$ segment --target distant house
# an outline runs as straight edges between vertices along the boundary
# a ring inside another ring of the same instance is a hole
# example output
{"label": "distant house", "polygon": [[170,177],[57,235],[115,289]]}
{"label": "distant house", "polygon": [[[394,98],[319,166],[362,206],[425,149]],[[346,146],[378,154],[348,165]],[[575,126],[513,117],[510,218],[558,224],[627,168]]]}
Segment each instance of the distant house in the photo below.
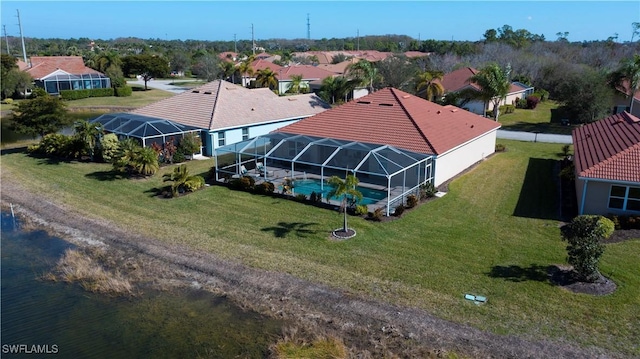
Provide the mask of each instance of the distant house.
{"label": "distant house", "polygon": [[[474,68],[469,67],[465,67],[446,74],[445,74],[440,82],[445,90],[445,95],[454,92],[458,92],[469,89],[477,91],[482,90],[479,85],[469,80],[472,76],[476,75],[479,71]],[[518,99],[522,99],[533,93],[534,88],[518,82],[513,82],[510,86],[508,94],[500,103],[500,105],[515,105]],[[489,103],[485,103],[479,100],[473,100],[473,99],[460,106],[471,112],[481,115],[485,115],[487,111],[492,109]]]}
{"label": "distant house", "polygon": [[284,94],[290,89],[291,83],[291,76],[298,75],[302,76],[302,86],[304,87],[311,88],[310,83],[315,81],[319,83],[326,78],[336,76],[336,73],[316,66],[308,65],[295,65],[297,66],[292,66],[280,68],[277,73],[278,83],[278,90],[280,94]]}
{"label": "distant house", "polygon": [[640,214],[640,118],[626,112],[622,112],[603,119],[574,129],[572,133],[575,155],[574,163],[579,214]]}
{"label": "distant house", "polygon": [[168,120],[192,128],[202,129],[203,155],[211,156],[215,148],[242,141],[260,135],[268,133],[281,127],[327,110],[330,106],[313,94],[279,97],[267,88],[249,89],[225,81],[217,80],[191,90],[140,108],[129,113],[156,119]]}
{"label": "distant house", "polygon": [[630,106],[631,102],[630,100],[631,92],[628,88],[629,86],[627,81],[622,86],[618,86],[616,89],[613,100],[613,109],[612,113],[615,114],[620,113],[626,111],[631,113],[635,116],[640,117],[640,91],[635,92],[633,95],[633,107]]}
{"label": "distant house", "polygon": [[107,88],[111,87],[110,78],[99,72],[84,65],[83,57],[77,56],[50,56],[46,57],[34,56],[30,58],[30,64],[25,70],[34,80],[35,86],[45,89],[48,94],[58,94],[63,90],[73,90],[92,89]]}
{"label": "distant house", "polygon": [[248,73],[242,74],[242,86],[247,87],[251,87],[253,82],[256,80],[258,72],[267,68],[271,69],[274,73],[278,73],[279,70],[283,68],[283,67],[263,59],[259,59],[251,62],[251,68],[253,69],[253,73],[251,74]]}

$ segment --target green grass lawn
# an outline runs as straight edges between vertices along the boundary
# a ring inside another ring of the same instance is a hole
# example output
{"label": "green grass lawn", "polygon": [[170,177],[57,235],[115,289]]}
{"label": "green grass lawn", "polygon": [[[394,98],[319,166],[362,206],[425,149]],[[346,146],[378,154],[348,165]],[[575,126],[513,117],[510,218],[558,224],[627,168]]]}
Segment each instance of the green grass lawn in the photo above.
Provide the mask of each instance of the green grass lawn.
{"label": "green grass lawn", "polygon": [[560,134],[565,134],[570,135],[574,126],[565,126],[560,123],[563,117],[558,103],[552,100],[539,103],[536,109],[531,110],[525,109],[516,109],[514,113],[500,115],[499,120],[504,130],[521,131]]}
{"label": "green grass lawn", "polygon": [[170,92],[151,88],[145,91],[142,87],[135,86],[131,86],[134,90],[131,96],[125,97],[95,97],[70,101],[66,101],[69,109],[72,110],[80,108],[93,107],[120,107],[137,108],[176,95]]}
{"label": "green grass lawn", "polygon": [[[630,356],[640,355],[638,340],[640,324],[640,277],[638,273],[639,240],[608,244],[601,263],[601,271],[617,283],[619,289],[611,295],[600,297],[572,293],[551,284],[546,277],[547,266],[566,263],[565,245],[560,238],[555,182],[551,170],[561,148],[558,144],[529,143],[504,140],[508,150],[493,156],[450,184],[448,195],[422,205],[395,221],[380,223],[352,217],[349,224],[359,232],[355,238],[341,242],[329,240],[330,231],[342,225],[339,213],[291,201],[235,191],[219,186],[212,186],[187,196],[169,200],[152,197],[152,189],[164,186],[161,176],[172,168],[165,168],[152,178],[141,180],[113,179],[109,174],[110,166],[105,164],[50,162],[29,157],[22,153],[4,154],[2,158],[2,177],[12,176],[36,195],[52,198],[75,208],[81,216],[106,218],[129,230],[152,236],[166,242],[182,244],[256,267],[283,272],[389,302],[422,308],[440,317],[502,334],[515,334],[530,338],[565,339],[583,346],[599,346]],[[212,160],[188,162],[191,173],[205,173],[212,166]],[[465,293],[484,295],[489,299],[485,305],[477,306],[463,299]]]}

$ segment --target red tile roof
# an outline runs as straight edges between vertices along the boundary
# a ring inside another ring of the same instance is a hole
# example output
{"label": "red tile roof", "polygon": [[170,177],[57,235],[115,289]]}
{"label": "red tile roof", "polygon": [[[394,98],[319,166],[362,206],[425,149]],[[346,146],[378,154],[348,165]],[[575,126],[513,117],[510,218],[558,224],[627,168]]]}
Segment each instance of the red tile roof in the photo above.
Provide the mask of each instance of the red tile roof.
{"label": "red tile roof", "polygon": [[280,80],[290,80],[292,75],[302,75],[303,79],[308,80],[313,79],[317,79],[322,80],[322,79],[336,75],[336,72],[329,71],[319,67],[310,65],[295,65],[297,66],[282,67],[278,72],[277,78]]}
{"label": "red tile roof", "polygon": [[440,155],[465,143],[500,127],[498,123],[453,106],[442,106],[425,100],[394,88],[386,88],[376,92],[314,116],[305,119],[277,130],[279,132],[308,135],[321,137],[388,145],[416,152]]}
{"label": "red tile roof", "polygon": [[481,88],[477,84],[469,82],[469,78],[479,72],[475,69],[470,67],[465,67],[443,75],[442,81],[440,81],[444,88],[446,93],[451,92],[455,92],[469,86],[470,86],[478,90]]}
{"label": "red tile roof", "polygon": [[271,69],[273,72],[277,73],[279,70],[283,68],[283,67],[268,61],[263,60],[262,58],[251,63],[251,67],[252,67],[255,73],[256,73],[261,70],[263,70],[267,68]]}
{"label": "red tile roof", "polygon": [[575,156],[574,163],[579,177],[595,178],[618,181],[640,182],[640,119],[626,112],[623,112],[574,129],[572,133]]}
{"label": "red tile roof", "polygon": [[280,120],[307,117],[325,111],[330,107],[314,94],[308,94],[280,97],[267,88],[249,89],[225,81],[217,80],[204,85],[132,111],[132,113],[151,117],[160,118],[195,127],[213,130],[243,126],[259,123],[266,123]]}
{"label": "red tile roof", "polygon": [[58,70],[62,70],[68,73],[77,75],[82,74],[100,74],[100,72],[85,66],[82,57],[78,56],[54,56],[44,57],[34,56],[30,58],[31,62],[31,67],[25,71],[35,79],[41,79]]}

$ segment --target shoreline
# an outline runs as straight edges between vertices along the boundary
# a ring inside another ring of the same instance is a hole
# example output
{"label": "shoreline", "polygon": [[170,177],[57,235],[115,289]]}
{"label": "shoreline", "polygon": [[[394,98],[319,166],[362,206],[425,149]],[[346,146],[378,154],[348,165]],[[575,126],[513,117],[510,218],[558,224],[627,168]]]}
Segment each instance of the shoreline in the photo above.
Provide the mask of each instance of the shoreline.
{"label": "shoreline", "polygon": [[154,285],[183,285],[198,286],[217,295],[225,296],[241,307],[291,323],[309,336],[334,336],[342,339],[352,354],[357,354],[363,357],[378,357],[396,355],[402,357],[441,357],[450,352],[466,357],[491,358],[536,357],[579,358],[608,358],[616,356],[599,348],[580,348],[571,343],[551,340],[531,341],[511,335],[498,335],[438,318],[420,309],[398,306],[362,297],[320,284],[302,280],[285,273],[265,271],[222,259],[210,253],[197,252],[185,247],[168,245],[155,239],[128,233],[125,229],[101,219],[91,219],[78,216],[70,209],[34,196],[3,175],[1,204],[7,207],[12,204],[17,215],[27,218],[34,226],[46,228],[68,241],[81,247],[100,246],[117,255],[133,256],[144,264],[145,278],[155,278]]}

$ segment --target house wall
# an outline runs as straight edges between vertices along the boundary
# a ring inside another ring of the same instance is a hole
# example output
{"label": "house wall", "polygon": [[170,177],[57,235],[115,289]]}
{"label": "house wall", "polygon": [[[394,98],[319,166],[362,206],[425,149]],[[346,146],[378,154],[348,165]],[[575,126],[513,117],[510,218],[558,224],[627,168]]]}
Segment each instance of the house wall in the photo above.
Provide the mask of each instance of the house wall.
{"label": "house wall", "polygon": [[[630,99],[621,94],[616,94],[613,98],[612,114],[617,114],[625,111],[629,111]],[[640,100],[634,98],[633,111],[631,112],[635,117],[640,117]]]}
{"label": "house wall", "polygon": [[357,88],[353,90],[353,99],[357,99],[365,96],[369,94],[369,92],[367,88]]}
{"label": "house wall", "polygon": [[220,132],[224,132],[225,140],[225,145],[227,145],[243,141],[243,129],[248,127],[249,133],[249,138],[254,138],[254,137],[267,134],[275,130],[298,121],[305,117],[300,118],[280,121],[260,124],[254,124],[246,126],[230,128],[218,130],[213,130],[209,131],[207,140],[205,140],[206,146],[204,155],[208,156],[212,156],[215,149],[219,147]]}
{"label": "house wall", "polygon": [[[590,179],[588,181],[578,178],[576,181],[576,190],[578,209],[578,214],[594,214],[598,215],[619,214],[624,214],[637,213],[609,208],[609,198],[612,185],[629,186],[629,183],[624,183],[601,181]],[[632,186],[640,186],[640,183],[636,184],[632,184]],[[585,182],[586,184],[586,192],[584,192]]]}
{"label": "house wall", "polygon": [[517,98],[518,99],[526,98],[525,97],[525,90],[521,92],[514,93],[507,95],[507,96],[501,103],[501,105],[516,105]]}
{"label": "house wall", "polygon": [[[286,93],[289,89],[291,85],[292,81],[288,80],[279,80],[278,83],[278,93],[282,95]],[[310,80],[302,80],[300,86],[301,90],[306,87],[306,88],[310,90],[310,86],[309,84]],[[303,93],[302,90],[301,93]]]}
{"label": "house wall", "polygon": [[437,186],[443,183],[457,175],[469,167],[485,158],[495,152],[496,137],[497,131],[494,130],[486,134],[470,141],[445,153],[438,156],[435,161],[435,181],[434,185]]}
{"label": "house wall", "polygon": [[460,107],[471,112],[479,115],[482,116],[484,115],[485,103],[481,101],[473,100],[468,102],[463,106],[458,106]]}

